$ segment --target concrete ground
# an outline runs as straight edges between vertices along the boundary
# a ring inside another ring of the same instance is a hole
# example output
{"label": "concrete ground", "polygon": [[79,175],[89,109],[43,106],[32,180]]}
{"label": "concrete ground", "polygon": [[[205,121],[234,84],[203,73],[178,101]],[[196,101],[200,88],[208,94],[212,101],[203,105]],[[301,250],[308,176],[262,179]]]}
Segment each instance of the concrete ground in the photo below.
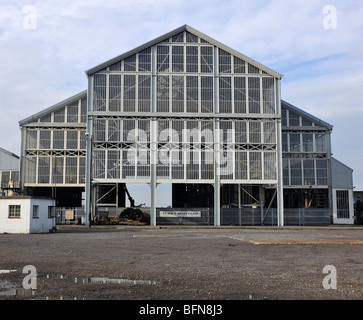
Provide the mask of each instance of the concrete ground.
{"label": "concrete ground", "polygon": [[[363,299],[363,228],[355,226],[328,227],[160,227],[94,226],[90,228],[81,226],[59,226],[56,233],[22,235],[0,234],[0,300],[31,299],[39,300],[52,299],[65,299],[90,300],[97,299],[148,300],[152,299],[165,300],[300,300]],[[23,274],[23,267],[31,265],[37,271],[36,284],[31,282],[29,270]],[[24,289],[28,285],[34,289]]]}

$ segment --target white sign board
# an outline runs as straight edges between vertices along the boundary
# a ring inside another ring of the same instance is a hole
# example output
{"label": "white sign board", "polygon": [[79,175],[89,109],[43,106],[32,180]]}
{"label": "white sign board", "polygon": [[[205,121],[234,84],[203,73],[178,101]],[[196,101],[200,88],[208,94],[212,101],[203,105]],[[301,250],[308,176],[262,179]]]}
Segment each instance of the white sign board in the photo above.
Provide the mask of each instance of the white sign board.
{"label": "white sign board", "polygon": [[201,211],[160,211],[160,217],[197,217],[201,217]]}

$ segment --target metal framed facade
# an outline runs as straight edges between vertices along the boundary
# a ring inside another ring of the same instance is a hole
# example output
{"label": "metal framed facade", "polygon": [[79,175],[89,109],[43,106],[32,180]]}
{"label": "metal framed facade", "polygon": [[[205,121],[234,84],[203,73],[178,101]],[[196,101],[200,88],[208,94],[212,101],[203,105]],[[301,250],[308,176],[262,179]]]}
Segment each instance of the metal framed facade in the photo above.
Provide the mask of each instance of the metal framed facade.
{"label": "metal framed facade", "polygon": [[86,128],[87,106],[87,92],[83,92],[20,122],[22,137],[21,164],[21,175],[20,179],[22,188],[27,187],[52,187],[56,186],[71,187],[81,187],[85,185],[86,142],[85,136]]}
{"label": "metal framed facade", "polygon": [[215,190],[215,226],[220,224],[219,188],[221,184],[247,184],[274,185],[278,187],[278,198],[282,214],[282,187],[281,128],[280,83],[281,75],[202,34],[187,25],[134,50],[88,71],[88,131],[86,201],[89,209],[91,186],[98,183],[148,183],[151,187],[151,224],[155,224],[155,186],[160,183],[212,183]]}

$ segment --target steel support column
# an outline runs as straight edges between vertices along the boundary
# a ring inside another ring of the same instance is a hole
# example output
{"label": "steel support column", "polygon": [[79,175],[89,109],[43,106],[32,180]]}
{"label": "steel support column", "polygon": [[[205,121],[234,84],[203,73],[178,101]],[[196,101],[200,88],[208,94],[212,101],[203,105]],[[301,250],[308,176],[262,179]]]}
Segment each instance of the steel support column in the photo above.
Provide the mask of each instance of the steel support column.
{"label": "steel support column", "polygon": [[[157,135],[158,131],[158,127],[157,118],[154,116],[151,121],[150,134],[150,181],[151,195],[150,218],[150,226],[156,226],[156,186],[157,188],[156,179],[157,179],[156,175],[157,153],[157,143],[158,139]],[[152,71],[151,91],[151,112],[155,115],[157,110],[156,105],[157,107],[157,87],[157,78],[156,51],[156,46],[152,47],[151,55],[152,63],[151,67]]]}
{"label": "steel support column", "polygon": [[[220,164],[221,160],[220,151],[220,122],[219,117],[216,116],[214,126],[214,146],[215,151],[214,168],[214,226],[220,226],[220,184],[221,186],[220,179]],[[218,52],[218,48],[214,46],[214,111],[216,115],[219,115],[219,75]]]}
{"label": "steel support column", "polygon": [[276,91],[277,113],[280,117],[277,120],[277,214],[278,226],[284,226],[284,215],[283,192],[283,176],[282,153],[282,137],[281,114],[281,93],[280,80],[276,80]]}
{"label": "steel support column", "polygon": [[85,180],[85,225],[91,226],[91,200],[92,178],[92,117],[88,115],[89,112],[92,111],[92,98],[93,76],[88,77],[88,84],[87,105],[87,117],[86,140],[86,157]]}

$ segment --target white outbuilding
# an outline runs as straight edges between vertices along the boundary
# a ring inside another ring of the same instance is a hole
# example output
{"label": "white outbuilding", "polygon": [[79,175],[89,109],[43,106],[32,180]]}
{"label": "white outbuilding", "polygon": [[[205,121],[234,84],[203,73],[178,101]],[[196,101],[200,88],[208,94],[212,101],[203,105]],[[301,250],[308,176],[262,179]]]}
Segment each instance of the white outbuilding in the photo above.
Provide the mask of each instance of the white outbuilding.
{"label": "white outbuilding", "polygon": [[38,198],[27,196],[14,196],[10,197],[0,197],[0,233],[17,233],[21,234],[36,233],[47,233],[51,231],[55,225],[54,208],[54,200],[47,198]]}

